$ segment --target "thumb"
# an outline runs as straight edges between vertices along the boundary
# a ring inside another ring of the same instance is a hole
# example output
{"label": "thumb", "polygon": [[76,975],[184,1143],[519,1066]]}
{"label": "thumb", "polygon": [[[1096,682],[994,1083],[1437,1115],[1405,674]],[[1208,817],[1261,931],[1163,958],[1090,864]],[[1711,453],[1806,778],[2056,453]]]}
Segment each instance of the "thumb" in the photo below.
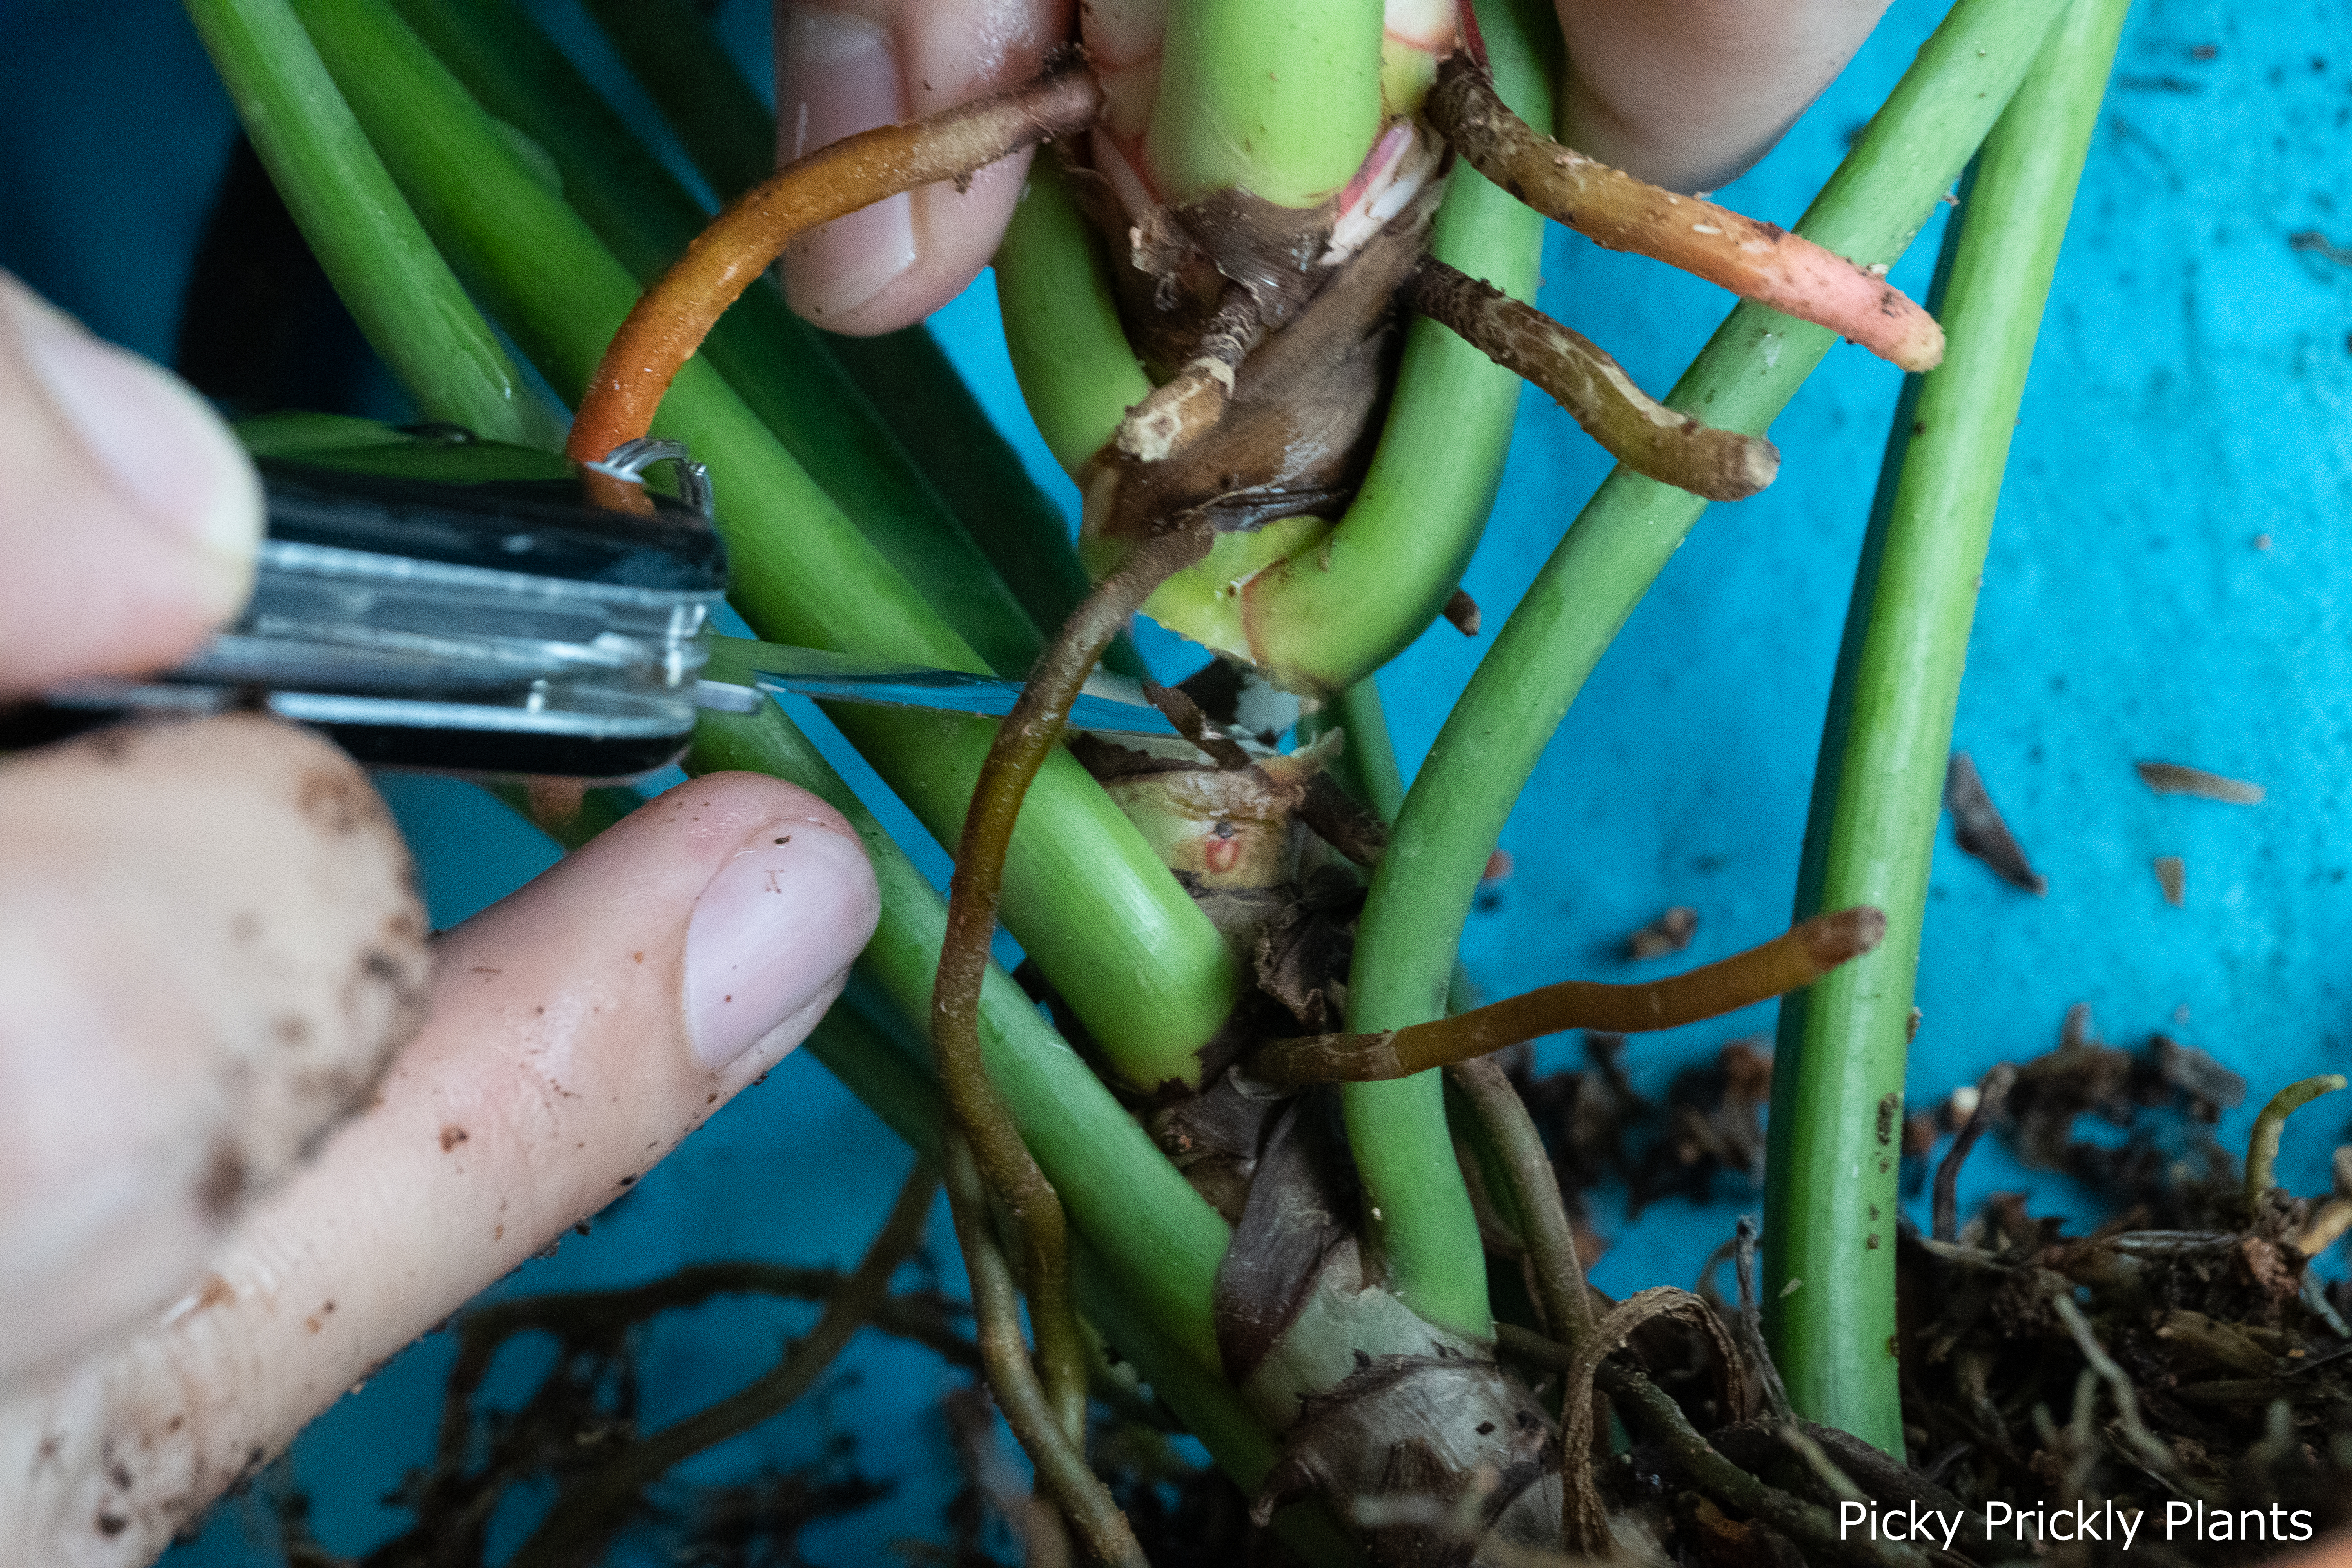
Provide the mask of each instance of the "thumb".
{"label": "thumb", "polygon": [[0,501],[0,696],[37,690],[74,677],[128,674],[175,663],[242,605],[248,592],[261,525],[260,492],[252,468],[222,421],[185,385],[151,363],[92,336],[0,271],[0,471],[11,476]]}
{"label": "thumb", "polygon": [[879,913],[875,881],[850,826],[814,796],[761,776],[721,773],[673,789],[439,944],[430,1022],[385,1075],[373,1106],[341,1128],[285,1186],[250,1208],[190,1296],[127,1343],[0,1406],[0,1561],[142,1563],[355,1381],[580,1219],[606,1205],[731,1095],[754,1080],[805,1036],[833,1000]]}

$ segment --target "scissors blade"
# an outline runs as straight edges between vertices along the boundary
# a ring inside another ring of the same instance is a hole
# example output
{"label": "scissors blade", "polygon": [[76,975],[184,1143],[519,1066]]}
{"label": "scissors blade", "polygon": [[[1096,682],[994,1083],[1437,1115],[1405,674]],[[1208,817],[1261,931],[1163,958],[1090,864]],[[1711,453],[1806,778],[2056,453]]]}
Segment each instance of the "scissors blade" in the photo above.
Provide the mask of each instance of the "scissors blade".
{"label": "scissors blade", "polygon": [[[709,674],[716,679],[828,700],[1000,717],[1010,713],[1026,683],[1009,679],[732,638],[714,637]],[[1068,723],[1071,729],[1158,738],[1182,738],[1173,725],[1150,705],[1086,691],[1074,703]]]}

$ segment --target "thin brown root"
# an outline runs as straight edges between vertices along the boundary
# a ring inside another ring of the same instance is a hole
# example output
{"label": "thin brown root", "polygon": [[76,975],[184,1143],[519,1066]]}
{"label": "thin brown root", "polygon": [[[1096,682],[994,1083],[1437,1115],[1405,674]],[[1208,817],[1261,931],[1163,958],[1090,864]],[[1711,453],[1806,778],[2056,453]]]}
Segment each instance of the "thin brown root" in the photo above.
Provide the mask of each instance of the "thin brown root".
{"label": "thin brown root", "polygon": [[1483,1057],[1448,1068],[1449,1078],[1466,1099],[1496,1153],[1534,1268],[1536,1292],[1545,1325],[1553,1339],[1573,1347],[1586,1343],[1593,1330],[1591,1298],[1555,1171],[1523,1100],[1499,1065]]}
{"label": "thin brown root", "polygon": [[[982,1365],[1000,1410],[1035,1468],[1038,1480],[1087,1545],[1091,1561],[1121,1568],[1150,1568],[1122,1510],[1090,1468],[1032,1364],[1021,1328],[1016,1287],[992,1229],[988,1195],[971,1143],[952,1127],[946,1131],[944,1169],[954,1225],[971,1283]],[[1033,1531],[1053,1528],[1045,1510],[1034,1510],[1025,1521]]]}
{"label": "thin brown root", "polygon": [[[979,1034],[979,1011],[1010,841],[1025,792],[1063,731],[1071,705],[1108,645],[1160,583],[1204,556],[1213,534],[1198,520],[1139,544],[1085,599],[1042,656],[982,765],[959,844],[932,1004],[932,1039],[941,1081],[955,1125],[986,1184],[1010,1208],[1022,1235],[1042,1387],[1066,1444],[1082,1438],[1088,1360],[1071,1296],[1066,1215],[1058,1195],[1034,1160],[988,1074]],[[1075,1479],[1054,1490],[1093,1551],[1110,1543],[1086,1519],[1116,1510],[1106,1494],[1078,1496]],[[959,1237],[984,1234],[986,1215],[977,1209],[967,1220],[959,1199]],[[1014,1429],[1042,1474],[1049,1459],[1016,1422]],[[964,1255],[976,1279],[982,1265],[967,1237]],[[1013,1397],[991,1371],[1001,1402]],[[1080,1458],[1076,1469],[1098,1490]]]}
{"label": "thin brown root", "polygon": [[1563,1462],[1563,1542],[1570,1552],[1597,1557],[1608,1552],[1611,1540],[1604,1510],[1592,1477],[1591,1450],[1596,1429],[1595,1381],[1604,1362],[1644,1323],[1667,1315],[1690,1319],[1712,1339],[1736,1389],[1739,1384],[1736,1353],[1716,1315],[1696,1295],[1674,1287],[1655,1287],[1635,1293],[1593,1323],[1585,1342],[1574,1348],[1563,1375],[1560,1436]]}
{"label": "thin brown root", "polygon": [[1081,67],[1052,72],[1000,94],[916,121],[867,131],[824,146],[791,164],[728,205],[631,311],[588,383],[566,448],[574,462],[593,462],[624,442],[646,436],[662,395],[726,309],[803,233],[894,195],[946,180],[960,180],[1025,146],[1081,130],[1094,122],[1103,98],[1092,73]]}
{"label": "thin brown root", "polygon": [[1777,449],[1764,438],[1709,427],[1650,398],[1614,360],[1585,337],[1486,283],[1433,258],[1416,272],[1406,297],[1412,308],[1451,329],[1492,360],[1549,393],[1606,451],[1638,473],[1715,500],[1738,500],[1769,485],[1780,466]]}
{"label": "thin brown root", "polygon": [[[1807,1550],[1811,1560],[1871,1563],[1892,1568],[1926,1568],[1927,1556],[1905,1545],[1865,1540],[1841,1530],[1830,1511],[1769,1485],[1719,1453],[1694,1426],[1675,1401],[1638,1369],[1615,1360],[1601,1362],[1593,1379],[1631,1426],[1670,1458],[1683,1480],[1716,1504],[1759,1521]],[[1575,1355],[1565,1347],[1514,1325],[1497,1324],[1498,1349],[1517,1362],[1565,1373],[1575,1366]]]}
{"label": "thin brown root", "polygon": [[1501,101],[1486,70],[1459,52],[1442,67],[1424,111],[1460,153],[1490,180],[1532,206],[1609,247],[1646,255],[1708,279],[1745,298],[1830,329],[1911,371],[1931,370],[1942,359],[1943,331],[1922,308],[1885,283],[1883,277],[1796,235],[1696,198],[1679,196],[1580,154],[1530,128]]}
{"label": "thin brown root", "polygon": [[1873,906],[1862,906],[1811,919],[1780,936],[1739,954],[1679,975],[1635,985],[1575,981],[1549,986],[1447,1018],[1381,1033],[1321,1036],[1275,1041],[1246,1069],[1253,1078],[1280,1089],[1313,1083],[1384,1080],[1476,1058],[1545,1035],[1577,1028],[1628,1033],[1670,1028],[1709,1018],[1809,985],[1839,965],[1874,949],[1885,935],[1885,916]]}
{"label": "thin brown root", "polygon": [[2002,1062],[1987,1073],[1979,1085],[1979,1100],[1967,1123],[1958,1131],[1953,1145],[1937,1169],[1933,1185],[1932,1234],[1937,1241],[1956,1242],[1958,1235],[1957,1180],[1960,1170],[1976,1143],[1999,1112],[2017,1076],[2013,1066]]}
{"label": "thin brown root", "polygon": [[1113,438],[1118,450],[1143,463],[1158,462],[1177,456],[1218,425],[1234,388],[1236,370],[1261,336],[1257,297],[1239,285],[1231,286],[1183,369],[1128,412]]}
{"label": "thin brown root", "polygon": [[604,1543],[636,1506],[646,1487],[687,1458],[762,1423],[799,1399],[888,1298],[889,1280],[919,1246],[940,1175],[934,1164],[919,1160],[856,1271],[830,1299],[818,1322],[807,1336],[795,1341],[777,1366],[735,1394],[631,1446],[567,1488],[550,1513],[510,1560],[517,1568],[546,1568],[599,1560]]}
{"label": "thin brown root", "polygon": [[2175,1473],[2179,1461],[2170,1447],[2152,1434],[2142,1420],[2134,1384],[2101,1345],[2067,1287],[2052,1292],[2051,1307],[2067,1329],[2088,1364],[2088,1370],[2106,1384],[2116,1407],[2117,1420],[2126,1441],[2138,1453],[2141,1462],[2160,1477]]}

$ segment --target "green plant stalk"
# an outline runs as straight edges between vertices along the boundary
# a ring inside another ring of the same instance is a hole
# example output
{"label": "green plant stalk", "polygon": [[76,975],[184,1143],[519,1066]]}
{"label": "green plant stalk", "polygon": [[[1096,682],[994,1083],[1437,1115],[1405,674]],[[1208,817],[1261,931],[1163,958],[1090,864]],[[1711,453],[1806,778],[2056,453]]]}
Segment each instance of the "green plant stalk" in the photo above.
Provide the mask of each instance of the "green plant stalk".
{"label": "green plant stalk", "polygon": [[1405,792],[1376,680],[1370,675],[1326,700],[1320,710],[1301,717],[1298,739],[1303,747],[1336,728],[1344,731],[1343,750],[1328,770],[1349,795],[1385,823],[1393,823],[1402,808]]}
{"label": "green plant stalk", "polygon": [[[478,106],[381,0],[299,0],[299,10],[370,135],[436,239],[554,386],[576,394],[638,294],[635,283],[562,202],[531,176]],[[1005,921],[1121,1069],[1144,1085],[1199,1072],[1195,1050],[1221,1026],[1240,988],[1238,968],[1221,938],[1115,805],[1065,751],[1042,769],[1013,840],[1006,883]],[[899,577],[703,361],[684,366],[653,429],[687,442],[718,475],[719,524],[730,549],[734,601],[755,629],[778,641],[963,669],[982,668],[979,656]],[[988,721],[919,713],[840,710],[835,721],[938,838],[954,844],[993,725]]]}
{"label": "green plant stalk", "polygon": [[[1060,626],[1089,586],[1073,549],[1067,518],[1030,478],[1020,458],[979,404],[927,329],[919,325],[874,338],[854,338],[808,330],[786,313],[794,325],[811,332],[868,401],[1040,628]],[[732,200],[767,176],[775,157],[773,116],[698,13],[679,0],[588,0],[588,8],[685,145],[689,157],[722,201]],[[1129,641],[1123,637],[1104,658],[1107,668],[1132,677],[1146,673]]]}
{"label": "green plant stalk", "polygon": [[721,202],[730,201],[772,174],[776,157],[774,114],[737,68],[693,0],[583,0],[584,6],[662,112],[695,165]]}
{"label": "green plant stalk", "polygon": [[368,341],[409,391],[425,418],[462,424],[486,437],[542,447],[561,445],[561,423],[532,394],[398,190],[286,0],[188,0],[187,8],[256,150],[300,230]]}
{"label": "green plant stalk", "polygon": [[[1280,1442],[1236,1392],[1128,1294],[1104,1252],[1081,1235],[1074,1238],[1071,1260],[1082,1315],[1141,1373],[1158,1397],[1208,1449],[1213,1459],[1246,1493],[1254,1495],[1280,1456]],[[919,1062],[922,1048],[898,1019],[887,998],[862,973],[803,1046],[924,1159],[937,1158],[946,1109],[936,1081]],[[1361,1563],[1361,1554],[1326,1510],[1311,1502],[1279,1511],[1275,1528],[1312,1563],[1337,1565]],[[873,1011],[891,1015],[889,1023],[877,1023]]]}
{"label": "green plant stalk", "polygon": [[1842,1427],[1899,1457],[1904,1451],[1895,1334],[1893,1240],[1902,1083],[1929,867],[1967,644],[2005,462],[2039,325],[2128,0],[2076,0],[1986,141],[1963,206],[1942,292],[1948,355],[1898,411],[1880,498],[1865,541],[1825,730],[1797,900],[1803,912],[1866,900],[1886,912],[1888,937],[1880,947],[1782,1004],[1767,1174],[1767,1331],[1794,1408],[1808,1418]]}
{"label": "green plant stalk", "polygon": [[[826,344],[923,472],[931,477],[971,540],[997,570],[1037,627],[1060,626],[1091,586],[1072,543],[1069,521],[1034,479],[924,325],[866,339],[827,335]],[[1104,668],[1132,678],[1148,673],[1130,639],[1123,633],[1105,654]]]}
{"label": "green plant stalk", "polygon": [[[777,290],[764,282],[755,285],[722,317],[700,352],[809,475],[939,614],[999,673],[1020,675],[1043,648],[1035,624],[816,331],[788,310]],[[516,0],[394,0],[396,9],[485,110],[530,139],[557,166],[564,199],[640,284],[651,284],[680,256],[709,217],[699,202],[656,161]]]}
{"label": "green plant stalk", "polygon": [[1159,89],[1145,139],[1150,173],[1165,202],[1177,206],[1235,188],[1283,207],[1311,208],[1340,193],[1370,153],[1381,130],[1383,16],[1381,0],[1295,0],[1271,8],[1259,0],[1171,0],[1167,8]]}
{"label": "green plant stalk", "polygon": [[[1408,322],[1398,383],[1365,480],[1338,524],[1227,537],[1209,562],[1165,588],[1147,611],[1188,636],[1260,667],[1296,689],[1322,694],[1353,686],[1402,650],[1433,622],[1454,588],[1480,537],[1507,457],[1522,383],[1449,330],[1418,316]],[[1544,219],[1473,170],[1457,166],[1432,230],[1433,256],[1524,302],[1532,302],[1538,280]],[[1548,6],[1488,0],[1476,10],[1500,92],[1514,110],[1535,123],[1549,122],[1558,31]]]}
{"label": "green plant stalk", "polygon": [[[1002,970],[992,964],[982,985],[980,1022],[982,1049],[991,1076],[1030,1150],[1061,1196],[1075,1224],[1097,1247],[1121,1290],[1205,1368],[1219,1364],[1208,1308],[1229,1230]],[[772,707],[754,716],[702,715],[686,766],[695,773],[738,767],[788,779],[827,800],[849,818],[869,852],[882,891],[882,921],[857,965],[856,973],[905,1018],[926,1022],[947,915],[944,902],[869,812],[787,718]],[[721,643],[712,658],[716,679],[739,675],[742,644]]]}
{"label": "green plant stalk", "polygon": [[2347,1088],[2347,1079],[2342,1074],[2326,1074],[2297,1080],[2278,1091],[2258,1114],[2250,1135],[2244,1177],[2244,1196],[2250,1217],[2258,1214],[2273,1183],[2273,1173],[2286,1120],[2294,1110],[2320,1096]]}
{"label": "green plant stalk", "polygon": [[1050,154],[1034,158],[1024,188],[994,258],[998,296],[1013,370],[1041,435],[1058,463],[1084,488],[1095,457],[1109,440],[1129,407],[1143,401],[1153,389],[1124,333],[1098,239],[1070,193],[1055,159]]}
{"label": "green plant stalk", "polygon": [[[1349,1028],[1364,1032],[1442,1017],[1454,957],[1477,880],[1516,798],[1585,679],[1707,503],[1685,492],[1619,470],[1604,481],[1535,579],[1466,687],[1414,781],[1360,921],[1350,983]],[[1959,0],[1798,226],[1809,238],[1866,264],[1898,258],[2008,100],[2063,6],[2052,0]],[[1444,1134],[1434,1078],[1363,1087],[1349,1101],[1349,1131],[1370,1204],[1382,1212],[1392,1279],[1409,1295],[1469,1322],[1486,1318],[1477,1237]],[[1722,427],[1760,435],[1834,342],[1829,331],[1745,302],[1733,310],[1665,402]]]}

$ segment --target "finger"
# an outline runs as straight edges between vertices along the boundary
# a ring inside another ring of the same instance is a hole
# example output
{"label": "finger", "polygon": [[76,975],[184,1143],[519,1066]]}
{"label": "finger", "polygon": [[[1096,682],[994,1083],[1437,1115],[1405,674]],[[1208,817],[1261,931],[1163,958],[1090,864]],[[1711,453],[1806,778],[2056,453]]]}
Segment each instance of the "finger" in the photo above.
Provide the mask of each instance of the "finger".
{"label": "finger", "polygon": [[1581,153],[1675,191],[1695,192],[1718,189],[1761,158],[1844,66],[1885,11],[1887,0],[1555,0],[1570,60],[1560,117],[1563,141]]}
{"label": "finger", "polygon": [[624,1189],[715,1109],[797,1044],[832,1000],[879,910],[872,874],[847,823],[814,797],[763,777],[723,773],[674,789],[439,944],[431,1023],[393,1066],[370,1109],[338,1131],[298,1179],[241,1222],[191,1298],[124,1347],[0,1408],[0,1561],[144,1563],[224,1489],[282,1449],[297,1428],[398,1348]]}
{"label": "finger", "polygon": [[408,855],[387,813],[347,756],[304,732],[263,719],[118,728],[0,764],[0,1376],[57,1359],[151,1314],[182,1292],[248,1194],[274,1184],[332,1122],[365,1096],[387,1055],[421,1024],[428,967],[424,914],[413,890]]}
{"label": "finger", "polygon": [[0,504],[0,696],[37,690],[74,677],[132,673],[177,662],[242,605],[249,588],[262,521],[254,470],[220,419],[185,384],[136,356],[94,338],[0,271],[0,470],[11,476]]}
{"label": "finger", "polygon": [[[823,6],[779,2],[776,8],[779,160],[785,163],[843,136],[969,101],[1033,77],[1069,30],[1068,0],[839,0]],[[893,331],[919,321],[960,293],[987,263],[1009,218],[1029,163],[1025,150],[976,174],[962,192],[948,182],[896,196],[813,232],[787,251],[783,268],[788,299],[800,314],[826,330],[860,335]]]}

